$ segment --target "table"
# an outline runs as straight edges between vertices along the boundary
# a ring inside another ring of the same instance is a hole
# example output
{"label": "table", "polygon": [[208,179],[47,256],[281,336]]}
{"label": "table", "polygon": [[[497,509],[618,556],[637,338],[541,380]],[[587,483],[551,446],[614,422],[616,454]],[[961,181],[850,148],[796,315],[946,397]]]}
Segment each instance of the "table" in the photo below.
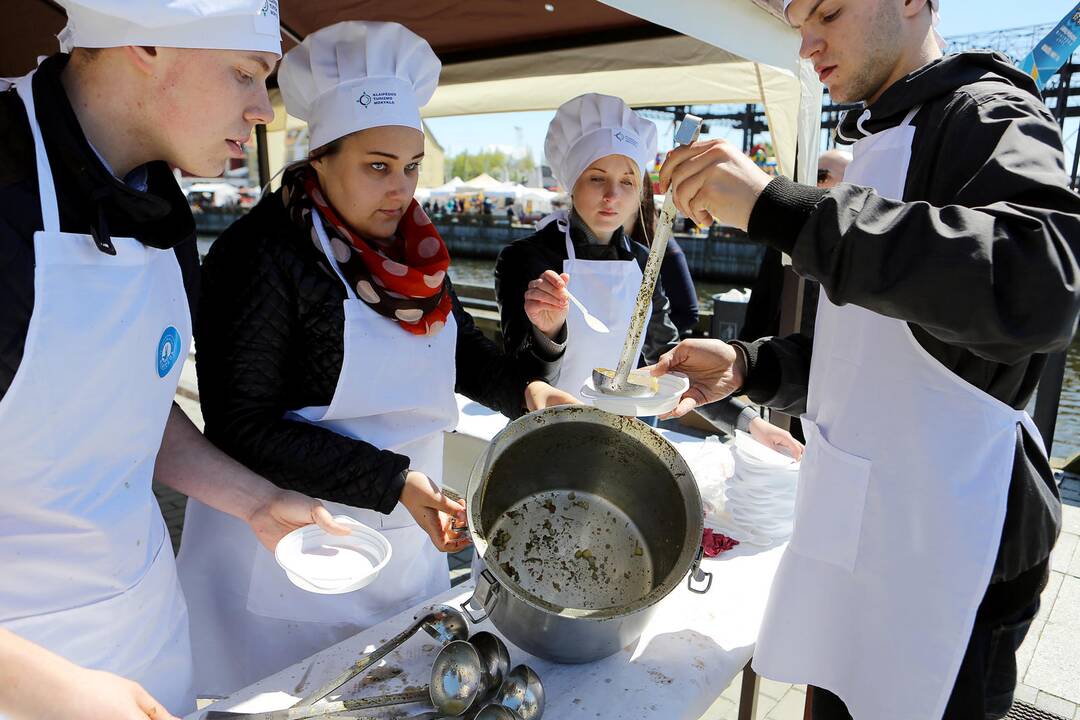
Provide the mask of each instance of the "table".
{"label": "table", "polygon": [[[641,638],[609,658],[583,665],[559,665],[529,655],[507,641],[512,664],[526,663],[539,673],[548,696],[545,717],[561,720],[619,718],[668,720],[700,718],[750,660],[770,587],[784,546],[761,549],[739,547],[718,558],[704,560],[703,568],[714,575],[712,589],[708,595],[693,595],[684,584],[663,600]],[[469,581],[248,687],[213,705],[216,710],[263,711],[287,707],[308,691],[326,681],[408,625],[432,604],[443,603],[459,606],[471,597],[472,585]],[[426,684],[437,648],[434,640],[421,632],[362,676],[340,689],[342,697],[371,696]],[[472,628],[500,633],[488,619]],[[375,717],[395,717],[393,708],[365,714]],[[203,710],[188,716],[191,720],[201,718]],[[423,708],[409,705],[411,715]]]}
{"label": "table", "polygon": [[[751,659],[772,581],[786,543],[764,548],[743,544],[717,558],[703,560],[703,569],[713,574],[712,589],[706,596],[691,593],[684,582],[661,602],[641,638],[612,656],[586,665],[561,665],[533,657],[507,641],[512,664],[526,663],[539,673],[548,696],[545,717],[563,719],[631,718],[668,720],[700,718]],[[215,703],[214,708],[243,711],[264,711],[287,707],[306,692],[322,684],[405,627],[434,603],[459,606],[471,597],[473,585],[468,581]],[[426,684],[437,648],[433,640],[421,632],[367,673],[339,689],[342,697],[361,697],[393,692]],[[502,416],[458,395],[461,419],[456,433],[447,435],[445,484],[461,493],[475,458],[507,422]],[[740,718],[752,718],[757,679],[749,670],[744,676]],[[677,447],[688,448],[704,440],[669,431],[660,431]],[[365,717],[401,717],[402,706],[365,713]],[[472,626],[472,631],[489,630],[501,635],[488,619]],[[417,705],[407,707],[409,716],[423,709]],[[192,720],[202,717],[202,711],[187,716]]]}

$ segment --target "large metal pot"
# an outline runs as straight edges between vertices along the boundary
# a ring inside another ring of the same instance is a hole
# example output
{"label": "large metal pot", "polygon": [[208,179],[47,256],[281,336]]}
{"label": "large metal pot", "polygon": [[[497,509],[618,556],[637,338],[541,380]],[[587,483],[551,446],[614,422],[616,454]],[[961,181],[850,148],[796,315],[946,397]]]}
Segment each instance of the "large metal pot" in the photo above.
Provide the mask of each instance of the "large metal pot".
{"label": "large metal pot", "polygon": [[644,423],[586,406],[562,406],[528,414],[507,425],[478,460],[469,479],[467,495],[470,530],[482,567],[474,595],[463,607],[476,623],[487,616],[510,641],[538,657],[565,663],[591,662],[614,653],[639,637],[657,603],[675,589],[691,570],[690,590],[707,593],[712,577],[700,570],[703,511],[699,492],[687,464],[670,443]]}

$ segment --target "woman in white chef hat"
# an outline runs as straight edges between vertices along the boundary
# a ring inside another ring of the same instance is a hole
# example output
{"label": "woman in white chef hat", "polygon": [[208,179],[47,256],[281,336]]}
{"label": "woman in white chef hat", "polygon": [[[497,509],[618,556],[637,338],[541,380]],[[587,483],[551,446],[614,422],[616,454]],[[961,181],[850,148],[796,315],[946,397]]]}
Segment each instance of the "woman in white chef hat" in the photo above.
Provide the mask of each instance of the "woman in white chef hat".
{"label": "woman in white chef hat", "polygon": [[[536,233],[508,245],[500,254],[494,271],[505,347],[520,352],[534,347],[549,353],[565,350],[556,387],[577,394],[596,367],[614,367],[621,352],[650,250],[632,239],[623,228],[642,223],[640,212],[646,172],[657,157],[656,125],[632,111],[620,98],[590,92],[562,104],[549,125],[544,152],[556,178],[571,196],[572,209],[555,213],[540,222]],[[755,409],[732,399],[722,404],[713,420],[730,433],[735,428],[749,432],[760,442],[798,456],[802,446],[786,432],[762,420]],[[644,362],[653,363],[679,335],[669,316],[669,302],[659,281],[654,290],[650,319],[638,347]],[[569,311],[568,289],[611,331],[601,333],[589,327],[578,310]]]}
{"label": "woman in white chef hat", "polygon": [[270,194],[217,240],[206,259],[198,341],[198,371],[207,435],[232,456],[280,483],[322,497],[334,513],[348,515],[383,533],[392,544],[392,559],[373,584],[343,595],[315,595],[293,586],[273,559],[247,540],[231,518],[194,503],[189,506],[179,561],[181,577],[191,611],[197,691],[224,695],[304,658],[449,588],[446,552],[466,546],[451,527],[456,516],[463,520],[463,505],[440,494],[443,432],[457,426],[456,390],[511,417],[570,397],[537,379],[556,372],[557,354],[504,356],[478,329],[457,300],[447,277],[449,254],[436,229],[413,198],[425,146],[419,109],[435,92],[441,64],[427,42],[397,23],[343,22],[314,33],[284,57],[278,77],[288,113],[309,122],[311,157],[286,169],[280,191]]}
{"label": "woman in white chef hat", "polygon": [[[556,386],[569,393],[578,393],[595,367],[612,367],[619,357],[640,284],[649,249],[629,240],[622,227],[639,214],[644,173],[656,159],[657,131],[654,123],[639,116],[619,98],[591,92],[563,103],[549,125],[544,152],[557,180],[572,197],[572,209],[554,213],[541,221],[535,234],[512,243],[501,252],[494,271],[505,347],[515,349],[541,348],[550,353],[566,348]],[[646,359],[653,361],[679,336],[668,315],[668,302],[658,282],[653,297],[651,316],[641,342]],[[579,311],[568,312],[567,287],[611,332],[603,334],[588,327]]]}

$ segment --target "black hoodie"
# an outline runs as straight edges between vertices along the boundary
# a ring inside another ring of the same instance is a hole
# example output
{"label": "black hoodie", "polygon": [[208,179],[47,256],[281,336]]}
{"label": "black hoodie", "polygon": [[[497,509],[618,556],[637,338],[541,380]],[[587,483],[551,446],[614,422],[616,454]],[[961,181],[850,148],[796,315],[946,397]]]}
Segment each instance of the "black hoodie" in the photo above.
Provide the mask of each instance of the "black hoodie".
{"label": "black hoodie", "polygon": [[[959,377],[1016,409],[1027,406],[1045,363],[1045,354],[1066,349],[1074,333],[1080,308],[1080,198],[1068,188],[1060,131],[1030,79],[997,53],[963,53],[933,61],[889,87],[873,105],[850,111],[841,122],[837,137],[846,143],[899,125],[912,107],[920,107],[912,122],[915,133],[903,201],[884,198],[869,188],[843,184],[825,192],[778,178],[767,187],[753,209],[749,225],[750,237],[791,255],[796,271],[819,282],[833,304],[851,303],[908,322],[915,338],[930,354]],[[1018,425],[1013,481],[994,581],[1008,580],[1045,562],[1060,528],[1060,503],[1050,467],[1027,432]],[[811,341],[799,335],[742,344],[751,360],[745,390],[753,400],[796,414],[804,411],[811,354]]]}

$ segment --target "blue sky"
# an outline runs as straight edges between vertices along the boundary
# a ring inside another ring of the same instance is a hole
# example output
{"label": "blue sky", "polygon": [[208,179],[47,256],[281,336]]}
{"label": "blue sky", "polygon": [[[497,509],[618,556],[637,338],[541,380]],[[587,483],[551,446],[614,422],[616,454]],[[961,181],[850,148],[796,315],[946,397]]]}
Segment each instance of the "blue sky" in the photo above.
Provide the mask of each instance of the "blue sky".
{"label": "blue sky", "polygon": [[[475,152],[494,145],[508,149],[519,145],[519,136],[531,150],[535,160],[541,159],[544,136],[553,113],[549,111],[442,118],[431,119],[427,123],[436,138],[449,154],[455,154],[464,150]],[[941,30],[945,36],[956,35],[1056,22],[1075,6],[1075,0],[941,0],[942,17]],[[661,148],[671,144],[670,123],[658,123]],[[740,137],[734,131],[720,129],[711,136],[718,137]]]}

